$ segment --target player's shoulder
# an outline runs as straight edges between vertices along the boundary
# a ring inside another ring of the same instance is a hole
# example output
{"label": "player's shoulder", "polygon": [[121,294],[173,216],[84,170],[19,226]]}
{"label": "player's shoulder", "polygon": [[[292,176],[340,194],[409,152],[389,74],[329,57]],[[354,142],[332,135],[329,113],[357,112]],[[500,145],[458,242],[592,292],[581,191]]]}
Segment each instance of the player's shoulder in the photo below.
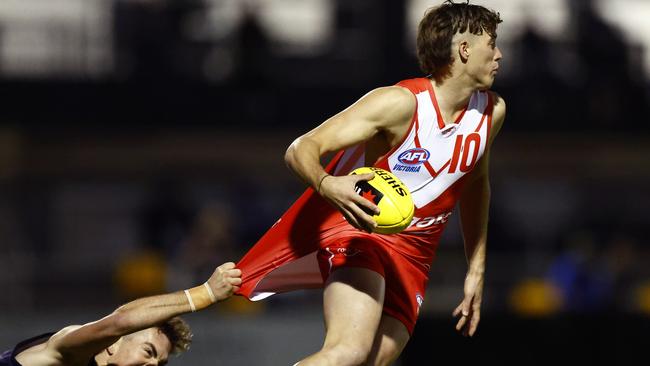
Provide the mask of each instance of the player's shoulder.
{"label": "player's shoulder", "polygon": [[23,351],[17,357],[22,364],[37,364],[60,365],[68,365],[72,364],[62,354],[60,347],[61,340],[69,333],[80,327],[81,326],[68,326],[51,335],[48,339],[41,343]]}
{"label": "player's shoulder", "polygon": [[83,325],[71,325],[63,328],[54,334],[50,339],[58,339],[64,337],[70,333],[80,328]]}
{"label": "player's shoulder", "polygon": [[415,110],[417,104],[414,95],[407,89],[400,86],[384,86],[372,90],[362,98],[362,106],[368,110],[371,110],[370,114],[373,120],[380,121],[384,121],[380,124],[387,126],[403,121],[410,122]]}
{"label": "player's shoulder", "polygon": [[395,107],[415,107],[415,96],[410,90],[402,86],[394,85],[392,86],[385,86],[379,87],[371,91],[368,95],[378,99],[388,106]]}
{"label": "player's shoulder", "polygon": [[506,111],[506,105],[505,101],[499,94],[495,92],[490,90],[488,92],[492,101],[493,105],[492,116],[492,129],[491,140],[493,140],[500,131],[505,119]]}
{"label": "player's shoulder", "polygon": [[506,113],[506,103],[503,97],[494,91],[490,90],[488,92],[492,101],[493,105],[493,121],[503,121]]}
{"label": "player's shoulder", "polygon": [[81,325],[72,325],[65,327],[53,334],[47,342],[47,348],[54,349],[58,349],[63,339],[68,335],[81,327]]}
{"label": "player's shoulder", "polygon": [[60,330],[51,336],[49,340],[47,341],[45,349],[43,351],[45,355],[53,360],[57,360],[52,364],[75,364],[71,360],[76,360],[77,356],[66,351],[65,343],[67,342],[65,338],[83,326],[81,325],[70,325]]}

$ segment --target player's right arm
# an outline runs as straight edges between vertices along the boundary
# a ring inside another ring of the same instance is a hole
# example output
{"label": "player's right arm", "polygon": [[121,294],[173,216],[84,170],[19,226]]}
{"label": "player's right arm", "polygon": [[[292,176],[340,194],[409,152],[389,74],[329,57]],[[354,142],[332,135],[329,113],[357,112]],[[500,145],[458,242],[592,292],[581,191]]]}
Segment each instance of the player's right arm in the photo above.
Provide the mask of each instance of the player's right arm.
{"label": "player's right arm", "polygon": [[347,148],[368,140],[379,134],[384,134],[391,144],[391,137],[397,135],[399,140],[410,123],[415,109],[415,98],[411,92],[401,87],[394,86],[375,89],[346,109],[330,118],[314,129],[296,139],[289,147],[285,155],[285,160],[290,169],[338,209],[345,217],[349,223],[359,229],[371,232],[376,225],[375,220],[364,211],[379,213],[377,206],[355,193],[355,186],[358,180],[372,180],[373,174],[334,177],[326,173],[320,162],[320,158],[325,154]]}
{"label": "player's right arm", "polygon": [[[178,292],[138,299],[121,306],[111,314],[99,320],[79,326],[71,326],[63,329],[50,338],[42,354],[33,356],[39,359],[49,359],[54,361],[47,364],[56,365],[69,365],[86,364],[89,359],[118,340],[122,336],[157,325],[171,318],[194,310],[185,291]],[[206,283],[212,292],[213,298],[205,288],[208,299],[195,297],[193,302],[197,311],[214,303],[228,298],[238,289],[241,282],[241,271],[235,268],[234,263],[225,263],[217,268]],[[203,285],[194,289],[200,290],[207,285]]]}

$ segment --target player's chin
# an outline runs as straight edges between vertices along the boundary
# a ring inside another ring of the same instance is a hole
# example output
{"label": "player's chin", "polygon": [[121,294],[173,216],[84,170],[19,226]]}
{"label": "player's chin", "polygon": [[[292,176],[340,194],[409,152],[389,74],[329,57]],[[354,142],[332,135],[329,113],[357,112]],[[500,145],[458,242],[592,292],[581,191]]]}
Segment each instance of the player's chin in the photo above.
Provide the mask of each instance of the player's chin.
{"label": "player's chin", "polygon": [[495,79],[495,75],[492,75],[487,77],[482,80],[481,81],[478,88],[479,90],[483,91],[487,90],[491,88],[493,84]]}

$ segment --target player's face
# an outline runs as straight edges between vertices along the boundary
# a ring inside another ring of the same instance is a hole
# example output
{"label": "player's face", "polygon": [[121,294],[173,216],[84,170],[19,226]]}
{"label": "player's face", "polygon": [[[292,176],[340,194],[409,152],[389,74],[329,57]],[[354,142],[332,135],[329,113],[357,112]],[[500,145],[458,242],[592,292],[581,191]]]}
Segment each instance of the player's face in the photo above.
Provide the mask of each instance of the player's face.
{"label": "player's face", "polygon": [[498,62],[502,57],[501,52],[496,45],[496,38],[492,38],[486,31],[482,35],[474,37],[471,47],[472,51],[468,61],[468,68],[470,73],[477,83],[479,89],[489,89],[492,85],[497,74],[499,66]]}
{"label": "player's face", "polygon": [[121,339],[115,353],[108,358],[108,366],[142,366],[165,365],[167,361],[171,348],[171,344],[167,337],[156,328],[149,328],[144,330],[134,333]]}

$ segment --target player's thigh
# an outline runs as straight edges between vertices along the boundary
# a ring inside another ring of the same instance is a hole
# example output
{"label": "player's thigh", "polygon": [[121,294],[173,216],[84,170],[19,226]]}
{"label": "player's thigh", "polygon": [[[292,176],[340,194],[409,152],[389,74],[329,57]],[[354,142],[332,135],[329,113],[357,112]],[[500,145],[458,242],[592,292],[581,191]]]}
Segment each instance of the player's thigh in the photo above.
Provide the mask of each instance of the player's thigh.
{"label": "player's thigh", "polygon": [[346,344],[366,348],[369,352],[381,319],[385,289],[384,279],[380,274],[365,268],[346,267],[335,270],[329,277],[324,292],[324,314],[326,330],[325,347]]}
{"label": "player's thigh", "polygon": [[384,366],[389,365],[397,359],[403,350],[409,340],[410,336],[406,327],[402,322],[390,316],[384,314],[382,318],[374,340],[372,351],[368,359],[367,365],[378,366]]}

